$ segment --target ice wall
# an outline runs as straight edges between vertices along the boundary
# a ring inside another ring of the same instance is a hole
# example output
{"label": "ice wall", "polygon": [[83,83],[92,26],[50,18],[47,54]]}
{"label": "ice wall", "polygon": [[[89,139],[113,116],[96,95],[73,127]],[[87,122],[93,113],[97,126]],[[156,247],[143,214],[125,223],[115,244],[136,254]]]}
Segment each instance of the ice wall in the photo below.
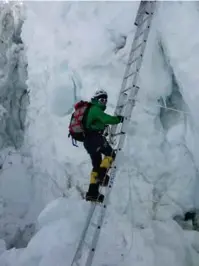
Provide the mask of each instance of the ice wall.
{"label": "ice wall", "polygon": [[[160,3],[158,13],[153,22],[154,27],[151,31],[139,82],[141,88],[130,126],[119,173],[111,197],[111,210],[106,221],[107,226],[103,232],[104,241],[108,243],[107,247],[101,243],[97,261],[100,265],[105,253],[110,264],[115,265],[121,259],[124,265],[153,265],[167,264],[175,266],[197,265],[198,257],[197,233],[184,232],[172,218],[196,206],[197,162],[194,139],[197,135],[193,129],[195,114],[197,107],[187,96],[189,89],[187,85],[193,82],[197,100],[197,88],[191,63],[196,54],[193,47],[197,48],[197,39],[194,34],[193,43],[189,42],[189,38],[185,38],[186,27],[193,19],[193,25],[197,24],[197,13],[195,3]],[[76,150],[67,138],[67,127],[69,116],[64,117],[71,109],[75,95],[88,99],[96,87],[100,86],[106,89],[110,95],[108,110],[112,111],[117,98],[128,53],[134,32],[132,10],[136,11],[137,3],[36,3],[27,3],[27,18],[23,30],[23,40],[27,46],[28,69],[29,77],[28,84],[30,91],[30,107],[28,115],[29,126],[26,138],[26,143],[32,154],[34,162],[34,177],[38,178],[35,187],[38,196],[42,194],[42,200],[46,202],[60,195],[79,203],[88,186],[88,174],[90,170],[89,158],[81,146]],[[52,214],[48,223],[38,233],[21,256],[22,249],[19,253],[21,266],[30,263],[35,266],[58,262],[62,265],[67,260],[61,246],[69,245],[70,256],[74,239],[72,235],[66,241],[66,236],[60,241],[53,237],[64,230],[68,233],[74,217],[69,220],[55,221]],[[178,15],[186,17],[184,31],[176,29],[179,25]],[[49,238],[50,246],[40,241],[51,233]],[[7,264],[11,253],[2,257]],[[186,51],[184,51],[181,39],[186,40]],[[120,233],[117,237],[115,229],[120,226]],[[65,107],[62,100],[65,96],[67,103]],[[180,109],[181,113],[174,111],[170,109]],[[118,252],[116,242],[121,248]],[[110,231],[116,239],[110,237]],[[42,247],[38,251],[38,242]],[[57,208],[55,213],[60,215]],[[71,204],[73,212],[75,207]],[[178,51],[172,49],[177,47]]]}
{"label": "ice wall", "polygon": [[[97,88],[102,87],[110,93],[109,111],[116,101],[124,66],[126,54],[119,52],[125,44],[127,35],[131,33],[134,17],[131,11],[137,7],[138,3],[88,3],[84,2],[74,3],[63,2],[57,3],[27,2],[27,18],[23,28],[22,39],[27,44],[28,72],[29,76],[28,83],[30,91],[30,106],[28,115],[30,126],[27,134],[27,141],[30,146],[34,161],[35,168],[40,176],[38,185],[45,190],[43,194],[47,201],[57,196],[67,192],[70,187],[78,189],[80,197],[88,184],[89,158],[83,148],[74,148],[68,138],[68,123],[71,116],[62,116],[71,111],[74,101],[74,94],[85,99],[89,99]],[[125,13],[127,22],[118,20]]]}
{"label": "ice wall", "polygon": [[21,40],[20,35],[22,24],[22,15],[18,6],[14,4],[11,5],[7,4],[1,4],[0,9],[1,12],[0,17],[0,22],[1,26],[0,31],[0,93],[1,117],[0,142],[1,149],[7,146],[13,146],[18,149],[22,145],[24,133],[24,127],[26,114],[26,110],[28,103],[28,94],[26,82],[27,76],[26,68],[27,64],[24,51],[24,46]]}
{"label": "ice wall", "polygon": [[[146,220],[146,224],[149,217],[160,219],[167,219],[176,215],[182,215],[188,210],[198,208],[198,189],[197,136],[196,129],[198,124],[194,122],[197,106],[197,72],[194,71],[197,60],[197,52],[193,47],[197,48],[197,39],[196,35],[192,38],[189,30],[195,24],[197,24],[198,16],[195,3],[174,3],[167,2],[158,4],[157,13],[153,20],[153,27],[150,34],[139,82],[141,88],[138,95],[136,106],[132,115],[132,121],[129,131],[129,138],[126,145],[125,158],[131,158],[131,163],[127,162],[124,168],[127,168],[126,172],[133,173],[129,178],[131,184],[131,188],[136,193],[132,193],[135,208],[134,213],[140,213],[134,216],[135,223]],[[179,17],[185,17],[183,28],[179,21]],[[118,190],[122,187],[122,182],[118,181]],[[190,83],[195,85],[190,91]],[[122,172],[120,180],[124,177]],[[193,102],[189,99],[195,98]],[[128,184],[126,181],[124,186]]]}
{"label": "ice wall", "polygon": [[[95,88],[99,86],[106,88],[110,95],[109,107],[110,111],[116,101],[123,74],[125,64],[134,32],[133,24],[134,18],[130,9],[136,10],[138,3],[105,3],[48,3],[48,7],[46,3],[27,3],[27,18],[23,30],[23,40],[29,46],[27,50],[30,94],[29,125],[27,140],[33,155],[35,168],[39,175],[38,184],[45,192],[45,196],[47,201],[61,194],[66,195],[70,189],[75,187],[79,192],[80,197],[87,187],[89,168],[89,159],[84,150],[79,147],[78,154],[67,138],[67,126],[69,117],[61,117],[70,112],[74,99],[74,95],[88,99],[92,94]],[[136,208],[147,208],[146,217],[168,218],[196,207],[195,192],[197,181],[197,164],[194,153],[191,148],[191,143],[194,132],[191,128],[192,118],[188,114],[190,104],[183,93],[182,86],[183,81],[176,74],[181,62],[172,66],[172,46],[181,40],[181,31],[176,27],[179,37],[169,36],[169,29],[178,22],[176,14],[180,7],[180,12],[187,12],[187,18],[191,13],[196,14],[195,3],[162,3],[158,7],[157,14],[153,21],[153,26],[150,34],[139,82],[141,89],[138,96],[129,132],[128,149],[124,151],[124,158],[132,158],[130,172],[139,197],[134,195],[139,202],[143,196],[143,203],[138,204]],[[172,18],[169,22],[165,22],[171,9]],[[119,23],[119,17],[125,13],[127,17]],[[179,56],[184,61],[183,57],[177,44]],[[143,191],[142,185],[146,187],[147,197]],[[129,161],[122,169],[129,168]],[[190,50],[190,40],[186,45]],[[47,7],[50,11],[44,15]],[[193,21],[198,19],[194,14]],[[192,79],[192,74],[187,75]],[[119,183],[119,189],[123,186]],[[181,111],[172,111],[176,109]]]}
{"label": "ice wall", "polygon": [[20,36],[24,17],[22,7],[16,2],[6,4],[1,2],[0,5],[0,119],[1,123],[0,130],[0,238],[4,238],[8,247],[15,245],[16,239],[16,235],[26,226],[25,217],[28,211],[32,193],[31,182],[31,176],[27,170],[27,165],[32,163],[24,164],[27,158],[20,153],[24,138],[26,113],[28,104],[28,92],[26,83],[27,75],[27,61],[25,55],[25,48]]}

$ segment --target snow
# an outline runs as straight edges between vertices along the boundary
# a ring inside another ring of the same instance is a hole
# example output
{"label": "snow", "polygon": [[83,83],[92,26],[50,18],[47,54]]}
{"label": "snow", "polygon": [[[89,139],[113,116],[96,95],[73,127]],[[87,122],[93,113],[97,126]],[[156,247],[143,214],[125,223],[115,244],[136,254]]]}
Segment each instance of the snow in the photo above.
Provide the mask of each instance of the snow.
{"label": "snow", "polygon": [[86,208],[88,208],[88,204],[84,207],[85,209],[82,209],[83,205],[80,200],[62,198],[58,198],[50,203],[49,204],[41,213],[38,217],[37,222],[38,220],[38,228],[40,229],[45,226],[52,222],[56,221],[58,219],[63,219],[69,217],[70,217],[71,221],[77,221],[83,218],[84,219],[85,217]]}
{"label": "snow", "polygon": [[[58,73],[56,74],[56,78],[52,83],[53,90],[52,94],[50,98],[51,104],[51,109],[54,114],[61,117],[67,115],[71,114],[73,110],[73,103],[75,104],[80,98],[78,95],[80,94],[81,86],[81,82],[78,78],[77,74],[73,71],[69,72],[69,71],[66,64],[64,71],[64,66],[60,66],[61,70],[59,69],[58,68]],[[59,79],[59,83],[57,85],[57,79]]]}
{"label": "snow", "polygon": [[[195,259],[199,256],[193,251],[198,249],[199,234],[190,231],[184,232],[182,228],[173,220],[168,220],[164,222],[156,221],[149,222],[148,226],[144,228],[132,228],[132,226],[125,218],[113,210],[109,209],[107,218],[103,227],[94,263],[95,266],[102,265],[112,265],[131,265],[132,262],[139,266],[147,265],[152,266],[165,265],[198,265],[189,263]],[[29,265],[33,266],[40,265],[44,266],[47,265],[70,265],[70,264],[84,224],[89,206],[86,202],[59,198],[47,206],[38,219],[39,228],[36,234],[29,243],[26,249],[20,251],[10,250],[5,257],[6,251],[0,258],[1,265],[21,265],[19,266]],[[15,264],[9,263],[9,256],[15,256]],[[167,258],[165,261],[161,258]]]}
{"label": "snow", "polygon": [[[81,200],[88,187],[90,167],[89,157],[81,145],[76,149],[67,137],[67,129],[74,102],[81,98],[89,100],[96,88],[100,87],[108,91],[109,99],[107,111],[112,113],[116,103],[129,50],[135,30],[133,24],[139,2],[47,2],[25,2],[26,18],[23,25],[21,37],[26,47],[26,57],[21,50],[22,46],[19,36],[22,15],[18,6],[14,8],[14,16],[10,18],[9,31],[1,29],[1,35],[9,42],[8,57],[0,57],[3,68],[3,85],[0,91],[6,95],[8,86],[7,78],[12,77],[14,62],[19,62],[18,77],[18,89],[24,88],[25,72],[25,63],[27,59],[29,103],[26,119],[26,132],[11,130],[15,135],[22,134],[24,141],[20,151],[10,147],[1,151],[2,169],[0,179],[0,207],[1,237],[18,249],[5,250],[5,243],[0,241],[0,266],[33,266],[70,265],[82,231],[90,204]],[[110,203],[100,237],[93,265],[98,266],[134,265],[143,266],[198,266],[199,234],[191,224],[185,229],[174,217],[182,219],[186,211],[198,209],[199,200],[198,195],[198,115],[198,75],[196,70],[198,62],[198,37],[193,30],[198,21],[197,3],[191,2],[161,2],[154,18],[139,79],[140,90],[136,102],[124,150],[120,159],[120,167],[111,196]],[[12,112],[0,103],[0,117],[5,123],[7,114],[12,114],[12,121],[18,121]],[[11,35],[15,38],[15,45],[11,39]],[[14,90],[12,85],[8,95]],[[179,23],[181,16],[185,19]]]}
{"label": "snow", "polygon": [[29,221],[25,219],[26,215],[28,214],[32,199],[33,190],[32,185],[31,177],[28,173],[27,169],[24,167],[24,163],[21,155],[14,150],[15,149],[4,149],[0,154],[1,171],[0,184],[0,217],[1,221],[0,228],[0,234],[2,238],[4,238],[8,247],[13,245],[14,242],[16,242],[16,237],[20,231],[24,228]]}
{"label": "snow", "polygon": [[1,239],[0,242],[0,254],[1,254],[6,250],[6,246],[5,241]]}

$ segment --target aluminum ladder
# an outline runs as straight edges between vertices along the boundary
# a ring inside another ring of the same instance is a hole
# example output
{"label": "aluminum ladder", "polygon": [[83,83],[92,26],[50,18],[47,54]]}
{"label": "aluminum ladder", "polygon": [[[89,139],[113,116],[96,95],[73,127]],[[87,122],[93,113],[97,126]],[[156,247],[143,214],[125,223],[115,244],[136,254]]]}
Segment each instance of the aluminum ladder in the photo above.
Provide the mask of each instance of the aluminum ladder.
{"label": "aluminum ladder", "polygon": [[124,120],[122,124],[111,127],[110,142],[115,145],[116,157],[112,166],[109,170],[110,180],[108,185],[105,189],[105,197],[103,203],[91,203],[89,211],[85,225],[71,265],[72,266],[91,266],[92,264],[98,241],[109,199],[119,163],[118,159],[119,157],[119,153],[122,149],[124,144],[126,132],[131,116],[132,110],[135,105],[135,96],[137,95],[139,88],[137,85],[138,77],[144,53],[152,19],[155,8],[156,1],[141,1],[134,24],[137,28],[132,45],[121,88],[117,104],[115,111],[115,115],[124,115]]}

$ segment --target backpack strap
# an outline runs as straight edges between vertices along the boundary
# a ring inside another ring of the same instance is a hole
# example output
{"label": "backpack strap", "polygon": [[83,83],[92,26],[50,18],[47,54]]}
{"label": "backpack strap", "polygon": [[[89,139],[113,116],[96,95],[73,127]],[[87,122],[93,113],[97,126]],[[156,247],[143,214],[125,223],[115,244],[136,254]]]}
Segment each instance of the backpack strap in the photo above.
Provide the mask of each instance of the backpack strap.
{"label": "backpack strap", "polygon": [[89,111],[92,105],[92,103],[88,102],[88,106],[86,110],[85,111],[84,116],[82,120],[82,124],[85,134],[89,131],[88,130],[86,127],[86,122],[88,114]]}
{"label": "backpack strap", "polygon": [[73,146],[78,147],[80,146],[77,145],[77,141],[76,140],[72,138],[72,142]]}
{"label": "backpack strap", "polygon": [[68,138],[70,138],[71,136],[71,139],[73,146],[80,147],[77,145],[77,141],[73,138],[72,137],[70,133],[69,131]]}

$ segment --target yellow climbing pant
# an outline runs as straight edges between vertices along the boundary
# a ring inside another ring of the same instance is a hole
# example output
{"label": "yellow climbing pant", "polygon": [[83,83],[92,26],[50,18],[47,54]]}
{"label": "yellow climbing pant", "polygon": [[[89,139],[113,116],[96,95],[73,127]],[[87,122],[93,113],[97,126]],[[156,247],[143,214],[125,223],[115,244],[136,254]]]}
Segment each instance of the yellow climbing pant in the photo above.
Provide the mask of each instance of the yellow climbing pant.
{"label": "yellow climbing pant", "polygon": [[[113,161],[113,158],[110,156],[105,156],[100,165],[100,168],[104,168],[106,169],[110,168],[111,165]],[[92,171],[91,173],[90,180],[90,184],[96,184],[98,180],[97,181],[98,173],[99,172]]]}
{"label": "yellow climbing pant", "polygon": [[96,184],[97,183],[97,179],[96,179],[98,175],[98,173],[93,171],[92,170],[90,180],[90,184]]}
{"label": "yellow climbing pant", "polygon": [[111,165],[113,161],[113,158],[110,156],[105,156],[100,165],[100,168],[106,168],[106,169],[110,168]]}

